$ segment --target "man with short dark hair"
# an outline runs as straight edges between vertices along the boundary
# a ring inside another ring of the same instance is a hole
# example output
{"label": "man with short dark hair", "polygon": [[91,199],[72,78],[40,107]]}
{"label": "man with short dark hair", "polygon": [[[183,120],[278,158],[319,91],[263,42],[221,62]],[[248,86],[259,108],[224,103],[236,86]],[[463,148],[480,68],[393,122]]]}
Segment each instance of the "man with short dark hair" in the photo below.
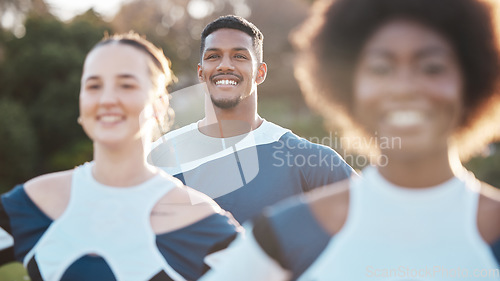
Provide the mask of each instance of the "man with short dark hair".
{"label": "man with short dark hair", "polygon": [[207,25],[201,34],[201,59],[198,65],[198,77],[200,82],[206,83],[205,118],[197,122],[166,134],[155,143],[149,159],[155,165],[161,167],[188,185],[210,196],[224,209],[231,212],[239,222],[246,221],[261,212],[263,208],[290,196],[308,191],[314,188],[345,179],[354,171],[335,151],[328,147],[312,143],[297,136],[288,130],[265,120],[257,112],[257,86],[266,80],[267,66],[263,59],[263,35],[255,25],[240,17],[230,15],[219,18]]}

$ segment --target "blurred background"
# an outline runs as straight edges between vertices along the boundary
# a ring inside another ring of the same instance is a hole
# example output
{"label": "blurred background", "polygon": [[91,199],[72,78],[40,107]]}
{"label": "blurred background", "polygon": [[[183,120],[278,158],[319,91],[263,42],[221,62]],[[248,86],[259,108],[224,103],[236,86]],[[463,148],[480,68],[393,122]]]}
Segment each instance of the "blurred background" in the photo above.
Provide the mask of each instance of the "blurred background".
{"label": "blurred background", "polygon": [[[86,53],[106,33],[125,32],[131,30],[144,34],[151,41],[162,48],[170,59],[179,82],[171,87],[172,105],[177,114],[174,128],[193,122],[203,115],[201,100],[188,96],[183,89],[197,84],[196,67],[199,60],[200,33],[206,24],[221,15],[232,14],[243,16],[255,24],[264,33],[264,57],[269,69],[267,80],[259,88],[259,113],[268,120],[290,129],[302,137],[317,142],[325,137],[329,140],[327,144],[338,150],[357,169],[367,164],[351,161],[358,158],[344,154],[334,139],[341,137],[331,128],[325,129],[323,119],[308,109],[293,76],[293,50],[288,40],[289,33],[305,19],[313,0],[112,0],[103,1],[31,0],[0,0],[0,193],[6,192],[14,186],[40,174],[71,168],[92,159],[92,144],[77,123],[79,86],[82,66]],[[500,186],[500,143],[492,144],[480,155],[470,160],[466,165],[479,178],[495,186]],[[18,265],[0,267],[0,280],[29,280]]]}

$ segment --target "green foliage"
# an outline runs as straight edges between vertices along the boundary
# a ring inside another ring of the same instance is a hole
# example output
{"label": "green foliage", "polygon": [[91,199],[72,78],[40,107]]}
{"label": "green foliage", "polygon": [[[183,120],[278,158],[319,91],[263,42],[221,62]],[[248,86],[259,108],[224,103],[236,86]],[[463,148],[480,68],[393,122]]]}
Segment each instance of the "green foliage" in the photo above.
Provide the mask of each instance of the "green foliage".
{"label": "green foliage", "polygon": [[[106,31],[110,31],[105,22],[91,10],[75,18],[70,23],[64,23],[51,16],[29,16],[25,23],[26,32],[24,37],[17,38],[4,31],[0,33],[0,188],[0,192],[12,187],[12,184],[23,182],[34,176],[53,171],[71,168],[91,159],[91,144],[76,121],[78,116],[78,100],[82,67],[86,55],[93,45],[98,42]],[[83,148],[80,152],[76,152],[76,148]]]}
{"label": "green foliage", "polygon": [[3,97],[0,101],[0,137],[0,168],[0,192],[4,192],[10,188],[15,184],[21,182],[32,174],[37,160],[37,141],[34,128],[28,115],[26,109],[23,105]]}
{"label": "green foliage", "polygon": [[469,162],[465,164],[466,168],[473,172],[477,178],[485,182],[498,188],[500,188],[500,143],[490,144],[488,151],[486,151],[484,155],[472,158]]}
{"label": "green foliage", "polygon": [[15,262],[14,263],[10,263],[4,266],[0,267],[0,281],[26,281],[30,280],[29,276],[27,275],[26,271],[21,263]]}

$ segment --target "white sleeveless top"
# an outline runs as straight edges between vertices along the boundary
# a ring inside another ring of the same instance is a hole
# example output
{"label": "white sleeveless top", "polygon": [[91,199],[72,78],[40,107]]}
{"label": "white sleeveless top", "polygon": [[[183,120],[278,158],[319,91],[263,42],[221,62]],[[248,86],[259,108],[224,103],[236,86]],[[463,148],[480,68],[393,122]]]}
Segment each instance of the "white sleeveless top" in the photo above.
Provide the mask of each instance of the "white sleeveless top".
{"label": "white sleeveless top", "polygon": [[84,255],[95,254],[103,258],[111,269],[117,280],[148,280],[158,273],[163,270],[176,281],[185,279],[169,265],[159,251],[156,245],[156,236],[150,224],[150,214],[157,201],[175,186],[181,184],[178,180],[162,172],[151,179],[136,186],[120,188],[108,186],[98,183],[92,176],[92,162],[75,168],[72,179],[71,194],[67,208],[61,216],[52,223],[48,229],[24,259],[25,267],[34,255],[43,280],[59,280],[69,266]]}
{"label": "white sleeveless top", "polygon": [[437,186],[421,189],[411,189],[396,186],[385,180],[373,166],[364,170],[363,177],[351,180],[349,209],[347,221],[339,233],[332,238],[326,248],[316,260],[298,280],[303,281],[339,280],[344,281],[383,280],[500,280],[497,264],[491,250],[481,237],[477,228],[477,213],[480,183],[471,173],[464,170],[463,174]]}

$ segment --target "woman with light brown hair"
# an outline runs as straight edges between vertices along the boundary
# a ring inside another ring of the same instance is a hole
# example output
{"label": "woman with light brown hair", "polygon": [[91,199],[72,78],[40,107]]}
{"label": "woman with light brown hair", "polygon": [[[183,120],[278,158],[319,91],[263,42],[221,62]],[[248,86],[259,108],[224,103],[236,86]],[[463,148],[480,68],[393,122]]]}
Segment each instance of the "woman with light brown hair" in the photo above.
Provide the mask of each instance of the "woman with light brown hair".
{"label": "woman with light brown hair", "polygon": [[80,115],[78,121],[94,144],[94,160],[70,170],[40,176],[16,187],[1,197],[0,212],[0,259],[3,263],[16,260],[24,263],[32,280],[194,280],[200,277],[207,268],[203,260],[206,255],[227,245],[234,237],[239,225],[208,197],[184,185],[178,180],[147,163],[146,156],[153,128],[165,124],[164,119],[169,108],[166,87],[173,79],[169,63],[162,50],[137,34],[129,33],[106,37],[91,50],[85,59],[80,90]]}

